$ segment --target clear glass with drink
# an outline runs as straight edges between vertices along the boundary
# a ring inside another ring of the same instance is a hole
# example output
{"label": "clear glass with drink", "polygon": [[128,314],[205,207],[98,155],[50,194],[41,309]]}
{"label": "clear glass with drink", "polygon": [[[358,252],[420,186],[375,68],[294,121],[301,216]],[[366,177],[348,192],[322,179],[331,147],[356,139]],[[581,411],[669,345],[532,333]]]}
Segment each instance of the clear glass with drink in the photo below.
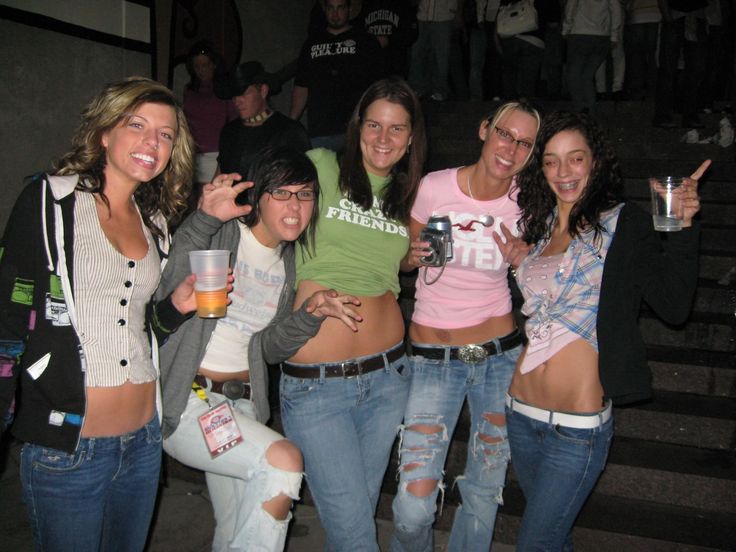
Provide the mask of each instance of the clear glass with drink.
{"label": "clear glass with drink", "polygon": [[230,250],[196,250],[189,253],[191,270],[196,276],[195,291],[197,306],[197,315],[202,318],[220,318],[226,316],[227,304],[227,283],[229,268]]}
{"label": "clear glass with drink", "polygon": [[662,176],[664,177],[649,177],[649,183],[651,196],[653,223],[656,231],[667,232],[679,231],[682,229],[683,215],[683,208],[680,196],[681,192],[680,188],[684,181],[683,177]]}

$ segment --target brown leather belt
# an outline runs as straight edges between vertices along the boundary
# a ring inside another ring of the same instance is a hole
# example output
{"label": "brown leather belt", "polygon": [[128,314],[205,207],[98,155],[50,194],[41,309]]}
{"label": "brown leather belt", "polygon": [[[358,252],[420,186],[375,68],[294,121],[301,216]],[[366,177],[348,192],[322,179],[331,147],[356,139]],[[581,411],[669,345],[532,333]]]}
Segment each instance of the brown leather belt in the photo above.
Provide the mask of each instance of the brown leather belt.
{"label": "brown leather belt", "polygon": [[204,389],[226,396],[229,400],[236,400],[241,398],[250,399],[251,395],[250,383],[238,380],[230,380],[223,382],[219,382],[211,380],[199,374],[197,374],[193,380]]}
{"label": "brown leather belt", "polygon": [[439,360],[443,360],[447,349],[450,349],[449,359],[453,360],[457,359],[467,363],[475,363],[483,361],[486,357],[502,353],[523,344],[524,340],[523,335],[518,329],[499,339],[500,348],[497,348],[494,342],[490,341],[482,344],[474,344],[461,346],[439,347],[432,347],[412,346],[412,354],[429,359]]}
{"label": "brown leather belt", "polygon": [[[310,366],[306,367],[286,362],[281,364],[282,373],[291,376],[301,378],[317,378],[321,377],[321,368],[324,367],[324,377],[340,377],[347,378],[357,376],[381,369],[386,366],[382,353],[359,361],[350,361],[339,363],[331,363],[318,366]],[[386,358],[389,363],[395,362],[405,354],[405,348],[403,344],[386,353]]]}

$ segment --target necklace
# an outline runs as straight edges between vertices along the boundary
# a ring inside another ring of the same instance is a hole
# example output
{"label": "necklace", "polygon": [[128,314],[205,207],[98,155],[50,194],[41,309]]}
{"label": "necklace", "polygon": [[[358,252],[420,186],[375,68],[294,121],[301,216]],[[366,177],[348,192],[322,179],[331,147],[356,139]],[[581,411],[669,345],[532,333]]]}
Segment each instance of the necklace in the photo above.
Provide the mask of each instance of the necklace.
{"label": "necklace", "polygon": [[[489,214],[484,215],[480,215],[478,220],[485,228],[492,226],[494,223],[494,217]],[[471,199],[476,203],[479,201],[475,199],[472,192],[472,182],[470,174],[470,170],[467,177],[468,193]]]}
{"label": "necklace", "polygon": [[247,118],[242,119],[244,123],[248,124],[259,123],[263,122],[270,117],[273,112],[267,107],[263,112]]}

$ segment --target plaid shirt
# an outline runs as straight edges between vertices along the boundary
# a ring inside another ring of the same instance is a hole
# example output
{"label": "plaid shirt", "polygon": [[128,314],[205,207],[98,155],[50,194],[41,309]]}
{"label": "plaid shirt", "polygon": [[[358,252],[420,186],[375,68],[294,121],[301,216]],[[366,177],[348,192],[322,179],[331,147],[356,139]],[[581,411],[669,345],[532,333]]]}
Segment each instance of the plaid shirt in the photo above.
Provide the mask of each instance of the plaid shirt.
{"label": "plaid shirt", "polygon": [[[597,240],[593,231],[586,232],[582,236],[574,238],[566,250],[559,268],[555,274],[555,283],[556,293],[549,295],[536,294],[525,283],[525,267],[532,261],[539,257],[550,239],[546,238],[538,242],[517,270],[517,281],[525,299],[521,312],[529,318],[526,324],[526,329],[531,345],[549,347],[550,343],[544,343],[552,338],[551,326],[555,323],[580,336],[598,350],[596,323],[603,270],[606,255],[614,236],[619,213],[624,204],[620,204],[612,209],[602,214],[600,222],[603,229]],[[557,214],[556,208],[549,220],[550,227]]]}

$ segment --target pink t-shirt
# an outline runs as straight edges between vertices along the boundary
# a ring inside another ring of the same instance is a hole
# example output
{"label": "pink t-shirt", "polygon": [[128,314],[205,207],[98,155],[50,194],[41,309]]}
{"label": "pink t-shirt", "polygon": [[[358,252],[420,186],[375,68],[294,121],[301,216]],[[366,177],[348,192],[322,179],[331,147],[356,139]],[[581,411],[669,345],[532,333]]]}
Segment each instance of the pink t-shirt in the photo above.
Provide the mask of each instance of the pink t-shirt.
{"label": "pink t-shirt", "polygon": [[[481,323],[491,317],[504,315],[511,311],[511,299],[507,281],[508,264],[504,260],[492,236],[493,230],[502,235],[500,228],[501,221],[515,235],[519,234],[516,224],[520,214],[516,201],[517,190],[514,182],[509,193],[498,199],[487,201],[473,200],[460,190],[457,180],[458,168],[430,173],[423,178],[411,213],[412,219],[425,224],[432,215],[448,215],[453,225],[453,259],[448,262],[443,273],[435,283],[427,285],[424,280],[424,268],[420,268],[416,286],[416,303],[412,320],[416,323],[436,328],[449,329],[468,327]],[[485,228],[479,221],[483,215],[491,215],[494,219],[491,226]],[[436,278],[440,268],[428,268],[427,281],[431,282]]]}

